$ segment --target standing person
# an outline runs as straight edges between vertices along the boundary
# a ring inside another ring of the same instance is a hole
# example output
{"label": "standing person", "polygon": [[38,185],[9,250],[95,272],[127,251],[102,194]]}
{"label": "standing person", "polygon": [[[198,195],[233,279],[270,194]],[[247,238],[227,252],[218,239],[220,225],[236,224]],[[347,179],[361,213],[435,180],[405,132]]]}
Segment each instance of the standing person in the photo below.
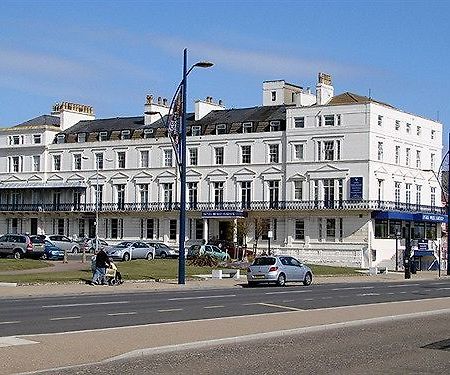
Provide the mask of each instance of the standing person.
{"label": "standing person", "polygon": [[95,262],[95,272],[93,277],[92,282],[93,285],[104,284],[105,280],[106,268],[109,267],[110,263],[109,259],[107,255],[104,251],[103,249],[100,249],[96,255]]}

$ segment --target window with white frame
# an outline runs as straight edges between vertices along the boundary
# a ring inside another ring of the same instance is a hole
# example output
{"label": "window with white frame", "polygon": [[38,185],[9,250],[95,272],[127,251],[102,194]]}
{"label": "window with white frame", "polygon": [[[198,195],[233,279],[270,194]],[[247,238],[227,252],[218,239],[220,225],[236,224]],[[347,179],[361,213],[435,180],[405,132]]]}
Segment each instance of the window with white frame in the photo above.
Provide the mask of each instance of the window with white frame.
{"label": "window with white frame", "polygon": [[251,163],[251,146],[249,145],[242,145],[241,148],[241,157],[242,155],[241,161],[242,163],[247,164]]}
{"label": "window with white frame", "polygon": [[417,126],[417,133],[416,131],[417,136],[421,136],[421,126]]}
{"label": "window with white frame", "polygon": [[378,194],[377,192],[378,201],[382,201],[383,199],[384,181],[383,179],[379,179],[377,180],[378,184]]}
{"label": "window with white frame", "polygon": [[322,117],[320,114],[316,116],[316,123],[318,127],[321,127],[322,125]]}
{"label": "window with white frame", "polygon": [[86,133],[78,133],[77,137],[77,141],[78,143],[82,143],[86,142]]}
{"label": "window with white frame", "polygon": [[36,155],[34,156],[33,157],[33,171],[35,172],[39,172],[40,170],[40,155]]}
{"label": "window with white frame", "polygon": [[189,164],[192,166],[196,166],[198,163],[198,149],[196,148],[190,148],[189,151]]}
{"label": "window with white frame", "polygon": [[410,166],[411,160],[411,150],[410,148],[406,148],[406,154],[405,152],[406,162],[406,166]]}
{"label": "window with white frame", "polygon": [[166,149],[162,152],[164,153],[163,165],[166,167],[172,167],[173,165],[173,156],[172,149]]}
{"label": "window with white frame", "polygon": [[41,142],[41,136],[40,134],[37,134],[33,135],[33,143],[36,144],[40,144]]}
{"label": "window with white frame", "polygon": [[400,164],[400,146],[395,146],[395,164]]}
{"label": "window with white frame", "polygon": [[104,166],[104,156],[102,152],[98,152],[96,153],[95,154],[96,168],[98,168],[98,170],[103,170]]}
{"label": "window with white frame", "polygon": [[226,124],[217,124],[216,127],[216,135],[222,134],[226,134]]}
{"label": "window with white frame", "polygon": [[217,208],[218,207],[222,204],[223,204],[224,198],[224,182],[214,182],[213,186],[214,192],[214,202]]}
{"label": "window with white frame", "polygon": [[305,238],[305,229],[304,220],[295,220],[295,240],[304,240]]}
{"label": "window with white frame", "polygon": [[61,169],[61,155],[53,155],[53,171],[60,171]]}
{"label": "window with white frame", "polygon": [[[144,139],[147,139],[152,138],[152,137],[154,130],[150,128],[146,129],[144,129],[143,136]],[[152,220],[153,223],[153,219],[149,219],[147,220]]]}
{"label": "window with white frame", "polygon": [[125,184],[117,184],[116,186],[115,184],[116,192],[116,196],[118,209],[124,209],[125,201]]}
{"label": "window with white frame", "polygon": [[339,126],[341,125],[341,114],[337,114],[336,117],[336,125]]}
{"label": "window with white frame", "polygon": [[406,130],[407,134],[410,134],[411,132],[411,125],[412,124],[408,123],[406,125]]}
{"label": "window with white frame", "polygon": [[304,158],[304,144],[297,144],[295,145],[294,146],[294,159],[297,160],[303,160]]}
{"label": "window with white frame", "polygon": [[324,118],[324,125],[327,126],[334,126],[335,124],[335,116],[333,115],[325,115]]}
{"label": "window with white frame", "polygon": [[325,141],[318,141],[317,144],[317,150],[318,160],[340,160],[341,156],[341,149],[340,151],[341,144],[340,140],[327,140]]}
{"label": "window with white frame", "polygon": [[297,181],[294,181],[294,200],[302,200],[303,198],[303,181],[299,180],[295,180]]}
{"label": "window with white frame", "polygon": [[9,164],[9,169],[8,167],[9,172],[22,172],[23,168],[23,160],[22,156],[13,156],[8,158]]}
{"label": "window with white frame", "polygon": [[242,208],[250,208],[251,198],[251,181],[242,181],[241,184],[241,198]]}
{"label": "window with white frame", "polygon": [[279,131],[280,129],[280,121],[270,121],[270,131],[272,132]]}
{"label": "window with white frame", "polygon": [[411,183],[406,183],[405,186],[405,202],[408,204],[412,203],[411,202]]}
{"label": "window with white frame", "polygon": [[394,182],[394,199],[396,203],[400,203],[400,191],[401,183],[399,182]]}
{"label": "window with white frame", "polygon": [[148,168],[149,166],[149,151],[147,150],[141,150],[140,153],[140,166],[143,168]]}
{"label": "window with white frame", "polygon": [[272,163],[279,163],[279,145],[277,144],[270,144],[269,147],[269,162]]}
{"label": "window with white frame", "polygon": [[191,131],[192,136],[200,136],[201,134],[201,126],[192,126]]}
{"label": "window with white frame", "polygon": [[23,144],[23,136],[15,135],[9,137],[9,145],[16,145]]}
{"label": "window with white frame", "polygon": [[297,128],[304,128],[305,126],[305,117],[301,116],[303,117],[294,117],[294,127]]}
{"label": "window with white frame", "polygon": [[122,152],[117,152],[117,167],[121,169],[124,169],[126,166],[126,156],[125,152],[120,151]]}
{"label": "window with white frame", "polygon": [[173,183],[164,183],[162,184],[163,190],[163,202],[167,204],[168,204],[172,203],[173,199]]}
{"label": "window with white frame", "polygon": [[191,208],[195,208],[196,205],[198,200],[198,183],[196,182],[190,182],[186,185],[188,185],[188,201],[191,206]]}
{"label": "window with white frame", "polygon": [[139,184],[139,193],[140,203],[143,204],[148,204],[149,202],[149,185],[147,184]]}
{"label": "window with white frame", "polygon": [[121,139],[124,140],[131,139],[131,131],[129,130],[122,130],[121,133]]}
{"label": "window with white frame", "polygon": [[420,185],[416,185],[416,204],[419,205],[421,204],[421,194],[422,186]]}
{"label": "window with white frame", "polygon": [[430,158],[430,169],[433,170],[434,170],[435,166],[435,154],[433,153],[431,153]]}
{"label": "window with white frame", "polygon": [[396,131],[400,130],[400,122],[399,120],[395,120],[395,130],[398,130]]}
{"label": "window with white frame", "polygon": [[435,130],[431,130],[431,139],[435,139]]}
{"label": "window with white frame", "polygon": [[224,163],[224,147],[215,147],[214,150],[214,154],[215,164],[218,165],[223,165]]}
{"label": "window with white frame", "polygon": [[103,131],[101,132],[100,132],[98,137],[99,141],[107,141],[108,133],[107,131]]}
{"label": "window with white frame", "polygon": [[269,202],[270,208],[273,208],[278,206],[279,198],[279,189],[280,181],[276,180],[268,181],[269,185]]}
{"label": "window with white frame", "polygon": [[421,152],[420,150],[416,150],[416,168],[421,168]]}
{"label": "window with white frame", "polygon": [[435,187],[431,187],[430,192],[431,192],[430,197],[430,205],[434,207],[435,205],[436,207],[436,189]]}
{"label": "window with white frame", "polygon": [[378,126],[382,126],[383,121],[383,117],[382,115],[378,115]]}
{"label": "window with white frame", "polygon": [[336,219],[332,218],[327,218],[326,221],[326,236],[327,240],[332,241],[334,241],[336,237]]}
{"label": "window with white frame", "polygon": [[251,133],[253,130],[253,126],[252,122],[245,122],[243,123],[242,132],[245,133]]}
{"label": "window with white frame", "polygon": [[63,144],[65,141],[65,136],[64,134],[60,134],[58,135],[57,136],[57,144]]}
{"label": "window with white frame", "polygon": [[334,141],[324,141],[323,144],[324,156],[324,160],[334,160],[334,156],[335,152],[334,147],[335,146]]}
{"label": "window with white frame", "polygon": [[78,154],[73,154],[73,169],[76,170],[81,170],[82,168],[82,158],[81,154],[76,153]]}

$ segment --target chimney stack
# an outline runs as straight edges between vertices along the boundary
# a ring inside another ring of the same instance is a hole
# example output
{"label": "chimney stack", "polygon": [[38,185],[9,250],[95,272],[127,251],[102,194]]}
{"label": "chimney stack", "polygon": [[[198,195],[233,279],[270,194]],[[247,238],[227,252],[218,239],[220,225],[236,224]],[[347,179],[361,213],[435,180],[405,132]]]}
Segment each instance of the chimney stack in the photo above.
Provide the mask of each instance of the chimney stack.
{"label": "chimney stack", "polygon": [[323,105],[329,102],[334,95],[334,88],[332,85],[332,80],[331,75],[324,73],[318,73],[318,82],[316,86],[316,103],[319,105]]}

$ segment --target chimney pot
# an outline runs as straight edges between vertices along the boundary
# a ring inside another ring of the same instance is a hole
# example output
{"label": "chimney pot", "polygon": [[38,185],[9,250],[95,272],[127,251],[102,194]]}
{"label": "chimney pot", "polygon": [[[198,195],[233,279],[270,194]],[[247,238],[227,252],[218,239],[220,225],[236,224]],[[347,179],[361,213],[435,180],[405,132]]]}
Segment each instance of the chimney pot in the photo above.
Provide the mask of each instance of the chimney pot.
{"label": "chimney pot", "polygon": [[161,102],[162,98],[160,97],[158,97],[157,102],[160,106],[161,104]]}
{"label": "chimney pot", "polygon": [[219,99],[218,103],[221,107],[222,103],[223,103],[221,99]]}

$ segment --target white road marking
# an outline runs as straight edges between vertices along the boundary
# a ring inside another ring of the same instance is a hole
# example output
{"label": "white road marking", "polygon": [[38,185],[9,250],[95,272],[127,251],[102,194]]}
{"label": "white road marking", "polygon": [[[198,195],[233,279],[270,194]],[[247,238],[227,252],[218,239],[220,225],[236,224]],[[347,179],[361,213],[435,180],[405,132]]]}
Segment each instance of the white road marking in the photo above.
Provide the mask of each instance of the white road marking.
{"label": "white road marking", "polygon": [[389,295],[393,295],[396,293],[392,292],[389,292],[385,294]]}
{"label": "white road marking", "polygon": [[166,309],[156,310],[159,312],[170,312],[176,311],[180,311],[184,310],[180,308],[175,308],[173,309]]}
{"label": "white road marking", "polygon": [[440,287],[442,288],[437,288],[437,290],[450,290],[450,287]]}
{"label": "white road marking", "polygon": [[234,297],[237,295],[233,294],[228,294],[230,295],[221,295],[207,296],[189,297],[181,297],[167,299],[170,301],[185,300],[187,300],[203,299],[218,298]]}
{"label": "white road marking", "polygon": [[284,303],[293,302],[296,300],[291,299],[293,300],[285,300],[281,301]]}
{"label": "white road marking", "polygon": [[55,321],[62,320],[79,319],[82,317],[80,316],[66,316],[68,317],[63,317],[51,318],[48,320]]}
{"label": "white road marking", "polygon": [[307,301],[311,301],[315,299],[313,298],[307,298],[303,300]]}
{"label": "white road marking", "polygon": [[431,285],[446,285],[449,283],[443,282],[438,282],[434,283],[429,284]]}
{"label": "white road marking", "polygon": [[304,310],[292,307],[280,305],[265,303],[257,303],[260,305],[270,307],[274,307],[278,308],[285,309],[293,311],[304,311]]}
{"label": "white road marking", "polygon": [[402,294],[406,294],[408,292],[404,291],[402,291],[398,293]]}
{"label": "white road marking", "polygon": [[52,305],[45,305],[41,307],[43,308],[52,308],[69,307],[88,306],[103,305],[122,304],[126,304],[131,303],[128,301],[119,301],[115,302],[107,302],[87,303],[72,304]]}
{"label": "white road marking", "polygon": [[374,287],[370,287],[366,286],[367,287],[349,287],[337,288],[331,289],[332,291],[347,290],[351,290],[368,289],[374,289]]}
{"label": "white road marking", "polygon": [[129,315],[133,315],[138,313],[136,312],[120,312],[118,313],[110,313],[106,315],[111,316],[116,316]]}
{"label": "white road marking", "polygon": [[403,284],[391,285],[387,287],[390,288],[403,287],[416,286],[421,285],[417,283],[412,283],[410,284]]}
{"label": "white road marking", "polygon": [[0,337],[0,348],[4,347],[15,346],[32,344],[36,344],[39,342],[24,339],[12,336],[8,337]]}
{"label": "white road marking", "polygon": [[331,299],[334,297],[321,297],[322,300]]}
{"label": "white road marking", "polygon": [[213,306],[205,306],[204,309],[212,309],[219,308],[223,308],[226,306],[222,305],[217,305]]}
{"label": "white road marking", "polygon": [[364,293],[360,294],[357,294],[357,296],[378,296],[381,294],[377,293]]}
{"label": "white road marking", "polygon": [[22,322],[20,321],[7,321],[3,322],[0,322],[0,325],[15,324]]}
{"label": "white road marking", "polygon": [[303,290],[299,291],[293,290],[292,291],[288,291],[270,292],[266,292],[265,295],[270,295],[283,294],[300,293],[308,293],[312,291],[310,290]]}

